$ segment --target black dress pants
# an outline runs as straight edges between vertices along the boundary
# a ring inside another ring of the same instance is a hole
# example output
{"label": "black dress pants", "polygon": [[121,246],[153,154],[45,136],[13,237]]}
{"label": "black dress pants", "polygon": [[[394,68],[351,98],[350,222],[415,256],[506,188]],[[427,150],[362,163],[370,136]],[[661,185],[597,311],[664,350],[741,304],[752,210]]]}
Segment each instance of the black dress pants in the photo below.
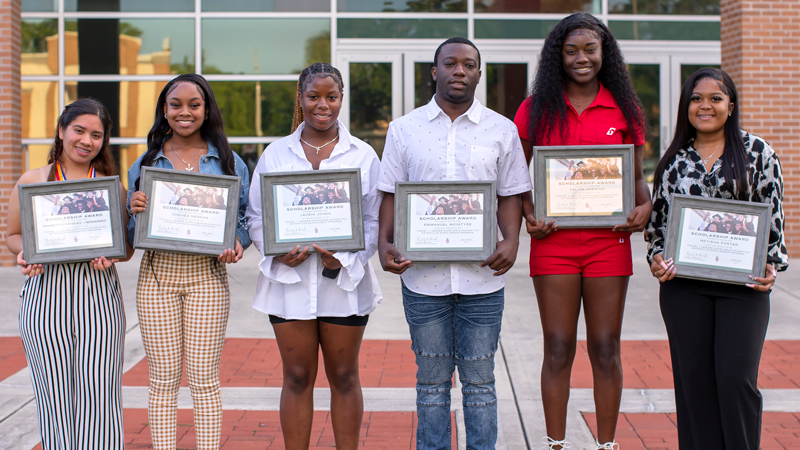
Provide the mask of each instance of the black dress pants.
{"label": "black dress pants", "polygon": [[770,307],[769,294],[738,285],[677,278],[660,284],[660,307],[668,334],[674,379],[680,450],[758,450],[760,446],[762,398],[757,386],[758,368],[768,323]]}

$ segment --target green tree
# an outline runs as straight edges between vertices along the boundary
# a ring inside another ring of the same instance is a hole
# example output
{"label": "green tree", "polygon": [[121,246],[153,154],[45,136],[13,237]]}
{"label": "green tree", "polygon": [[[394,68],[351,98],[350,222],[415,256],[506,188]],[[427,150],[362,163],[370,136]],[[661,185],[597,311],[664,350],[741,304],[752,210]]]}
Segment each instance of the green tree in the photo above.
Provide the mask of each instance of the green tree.
{"label": "green tree", "polygon": [[[329,30],[325,30],[316,36],[311,38],[306,42],[305,49],[305,62],[307,66],[317,62],[325,62],[330,63],[331,58],[330,54],[331,44],[331,35]],[[299,72],[303,70],[303,67],[296,71]]]}
{"label": "green tree", "polygon": [[57,20],[52,20],[48,19],[39,21],[29,20],[22,20],[21,25],[22,53],[42,53],[47,51],[47,44],[46,39],[51,36],[55,36],[58,34],[57,25]]}

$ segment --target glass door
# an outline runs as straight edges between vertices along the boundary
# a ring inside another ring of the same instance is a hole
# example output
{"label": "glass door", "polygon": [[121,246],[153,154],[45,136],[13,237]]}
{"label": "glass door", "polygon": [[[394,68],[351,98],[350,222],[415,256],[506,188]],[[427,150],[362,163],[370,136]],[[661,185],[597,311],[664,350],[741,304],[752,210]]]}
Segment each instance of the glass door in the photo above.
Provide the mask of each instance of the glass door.
{"label": "glass door", "polygon": [[337,67],[342,74],[344,86],[343,106],[340,115],[340,119],[354,136],[358,137],[371,145],[380,157],[383,150],[390,120],[402,116],[402,55],[398,53],[393,54],[360,52],[349,53],[344,52],[339,54]]}
{"label": "glass door", "polygon": [[669,109],[670,87],[670,60],[668,55],[664,56],[641,53],[626,52],[625,57],[634,88],[644,107],[650,131],[646,138],[644,154],[644,165],[645,179],[651,183],[652,175],[663,151],[668,147],[672,133],[671,113]]}

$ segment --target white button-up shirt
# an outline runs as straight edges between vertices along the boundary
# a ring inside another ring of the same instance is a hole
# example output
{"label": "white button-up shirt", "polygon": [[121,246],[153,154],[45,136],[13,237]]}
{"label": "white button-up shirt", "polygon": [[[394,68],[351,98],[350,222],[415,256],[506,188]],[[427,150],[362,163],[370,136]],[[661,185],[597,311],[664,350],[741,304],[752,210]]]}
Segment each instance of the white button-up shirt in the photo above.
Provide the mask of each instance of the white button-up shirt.
{"label": "white button-up shirt", "polygon": [[[319,170],[357,168],[361,170],[363,212],[366,249],[359,252],[341,252],[333,254],[343,265],[337,279],[322,277],[323,264],[317,253],[312,253],[308,259],[297,267],[292,268],[276,261],[272,256],[263,257],[259,265],[260,272],[255,296],[252,307],[258,311],[288,319],[308,320],[318,317],[341,317],[370,314],[382,300],[380,289],[374,272],[369,260],[377,251],[378,213],[383,194],[376,189],[380,166],[377,155],[369,145],[351,135],[342,123],[338,122],[339,138],[329,158],[320,163]],[[247,212],[248,230],[253,243],[259,251],[263,251],[263,226],[260,173],[306,171],[314,169],[307,159],[299,139],[304,126],[303,122],[293,134],[274,142],[265,149],[254,171]]]}
{"label": "white button-up shirt", "polygon": [[[516,127],[510,120],[483,106],[476,99],[468,111],[452,122],[434,100],[429,103],[390,123],[382,160],[378,189],[394,194],[396,181],[439,181],[496,180],[497,194],[501,196],[513,196],[531,190],[531,181]],[[417,293],[434,296],[457,294],[473,295],[495,292],[504,286],[504,276],[493,276],[493,270],[487,266],[482,268],[477,264],[451,264],[416,263],[402,274],[402,280],[409,289]]]}

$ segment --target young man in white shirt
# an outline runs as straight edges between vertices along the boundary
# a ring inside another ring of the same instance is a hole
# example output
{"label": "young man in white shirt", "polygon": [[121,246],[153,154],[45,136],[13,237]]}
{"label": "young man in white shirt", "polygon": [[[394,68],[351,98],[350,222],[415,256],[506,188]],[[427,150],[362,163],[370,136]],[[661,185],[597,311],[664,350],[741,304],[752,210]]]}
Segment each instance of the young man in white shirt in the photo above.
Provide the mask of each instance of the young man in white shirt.
{"label": "young man in white shirt", "polygon": [[[511,121],[481,105],[473,96],[480,77],[480,53],[473,43],[464,38],[450,38],[436,50],[432,75],[436,83],[436,94],[430,103],[392,122],[389,127],[377,188],[385,193],[381,204],[378,252],[384,270],[401,274],[404,305],[418,367],[417,378],[417,449],[449,449],[451,444],[450,390],[454,368],[458,367],[462,386],[467,447],[473,449],[494,449],[497,437],[497,401],[494,376],[494,355],[497,349],[504,302],[504,275],[516,260],[522,215],[520,193],[532,190],[523,152],[515,126]],[[498,225],[504,239],[497,243],[496,251],[481,264],[414,264],[404,258],[393,244],[395,181],[461,181],[465,180],[496,180]]]}

